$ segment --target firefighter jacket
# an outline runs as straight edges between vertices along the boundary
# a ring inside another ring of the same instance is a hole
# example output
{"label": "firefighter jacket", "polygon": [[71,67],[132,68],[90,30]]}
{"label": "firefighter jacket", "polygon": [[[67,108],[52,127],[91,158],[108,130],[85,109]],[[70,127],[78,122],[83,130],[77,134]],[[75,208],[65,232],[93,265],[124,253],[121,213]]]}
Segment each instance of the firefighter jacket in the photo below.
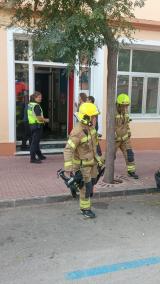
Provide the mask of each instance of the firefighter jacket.
{"label": "firefighter jacket", "polygon": [[78,122],[71,132],[65,148],[64,151],[64,169],[68,171],[72,171],[76,168],[77,170],[77,166],[82,167],[91,166],[95,165],[96,162],[100,164],[101,160],[99,156],[97,155],[96,151],[96,147],[98,143],[98,138],[97,133],[94,127],[90,127],[82,124],[83,123]]}
{"label": "firefighter jacket", "polygon": [[129,114],[127,112],[123,113],[119,113],[117,110],[115,117],[115,140],[116,142],[120,141],[124,141],[128,139],[129,137],[130,139],[131,133],[129,125],[130,120],[129,118]]}

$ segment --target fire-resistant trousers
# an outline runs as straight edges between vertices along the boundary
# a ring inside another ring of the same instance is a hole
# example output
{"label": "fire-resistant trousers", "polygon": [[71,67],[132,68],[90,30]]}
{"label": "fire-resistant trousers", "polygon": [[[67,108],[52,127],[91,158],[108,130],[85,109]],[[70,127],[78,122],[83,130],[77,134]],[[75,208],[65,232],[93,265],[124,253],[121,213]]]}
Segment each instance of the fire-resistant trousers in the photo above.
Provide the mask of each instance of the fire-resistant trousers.
{"label": "fire-resistant trousers", "polygon": [[136,170],[134,158],[134,154],[132,148],[130,139],[128,139],[124,141],[116,141],[115,146],[116,153],[119,148],[122,152],[125,159],[126,165],[127,167],[127,171],[130,172],[135,172]]}
{"label": "fire-resistant trousers", "polygon": [[93,189],[97,176],[98,173],[97,168],[97,163],[94,164],[96,165],[83,167],[80,168],[83,178],[84,184],[83,188],[80,189],[80,209],[90,209],[91,207],[91,198],[93,195]]}

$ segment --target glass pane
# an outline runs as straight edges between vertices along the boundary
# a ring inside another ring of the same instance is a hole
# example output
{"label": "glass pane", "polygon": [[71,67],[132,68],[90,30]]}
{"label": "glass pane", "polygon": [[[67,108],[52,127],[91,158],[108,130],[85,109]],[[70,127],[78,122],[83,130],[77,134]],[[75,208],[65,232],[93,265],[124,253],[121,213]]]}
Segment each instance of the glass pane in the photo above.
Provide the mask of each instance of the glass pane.
{"label": "glass pane", "polygon": [[55,51],[54,48],[52,45],[49,47],[45,49],[41,49],[38,45],[37,47],[37,42],[36,45],[33,41],[33,60],[36,61],[48,62],[52,62],[67,63],[68,61],[66,57],[67,56],[58,56],[57,53],[58,53],[56,49]]}
{"label": "glass pane", "polygon": [[133,77],[132,80],[132,85],[131,102],[131,113],[142,113],[142,106],[143,90],[143,79],[145,78],[139,77]]}
{"label": "glass pane", "polygon": [[139,72],[156,73],[160,73],[160,52],[144,51],[139,50],[135,50],[134,49],[133,54],[132,71],[135,72]]}
{"label": "glass pane", "polygon": [[17,60],[28,61],[29,57],[29,48],[28,41],[26,40],[15,40],[15,60]]}
{"label": "glass pane", "polygon": [[124,50],[120,50],[119,52],[118,65],[118,70],[121,71],[129,71],[130,59],[130,50],[122,49]]}
{"label": "glass pane", "polygon": [[28,64],[15,64],[15,77],[16,103],[16,130],[17,140],[23,140],[23,139],[25,132],[24,130],[25,116],[24,110],[27,103],[28,103],[29,97],[29,89],[28,68]]}
{"label": "glass pane", "polygon": [[157,78],[148,78],[147,90],[147,94],[146,109],[146,113],[157,113],[157,101],[158,91],[158,87],[159,79]]}
{"label": "glass pane", "polygon": [[80,68],[79,77],[79,89],[82,90],[89,90],[90,88],[90,68],[86,67],[82,67]]}
{"label": "glass pane", "polygon": [[63,139],[67,137],[67,116],[68,94],[68,74],[66,69],[59,68],[39,67],[35,67],[35,90],[41,92],[43,96],[43,99],[41,105],[43,110],[44,116],[49,118],[49,123],[44,126],[43,133],[43,139],[49,140],[56,139]]}
{"label": "glass pane", "polygon": [[117,95],[119,95],[121,93],[127,93],[128,95],[129,78],[129,76],[123,75],[119,75],[117,79]]}

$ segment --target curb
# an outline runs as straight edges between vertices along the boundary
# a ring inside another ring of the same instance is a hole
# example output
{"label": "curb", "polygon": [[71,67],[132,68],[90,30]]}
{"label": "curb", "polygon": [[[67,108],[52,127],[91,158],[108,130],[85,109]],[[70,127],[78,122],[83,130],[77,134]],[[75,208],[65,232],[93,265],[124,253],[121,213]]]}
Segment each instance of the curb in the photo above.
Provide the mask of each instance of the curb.
{"label": "curb", "polygon": [[[24,206],[40,205],[57,203],[60,202],[70,201],[73,200],[72,196],[67,194],[63,194],[65,195],[51,196],[47,196],[28,198],[11,199],[7,200],[0,200],[0,209],[5,208],[14,208]],[[151,188],[128,189],[124,189],[116,191],[103,191],[95,192],[94,195],[93,199],[99,198],[107,198],[125,196],[139,195],[143,194],[160,193],[160,189],[149,187]]]}

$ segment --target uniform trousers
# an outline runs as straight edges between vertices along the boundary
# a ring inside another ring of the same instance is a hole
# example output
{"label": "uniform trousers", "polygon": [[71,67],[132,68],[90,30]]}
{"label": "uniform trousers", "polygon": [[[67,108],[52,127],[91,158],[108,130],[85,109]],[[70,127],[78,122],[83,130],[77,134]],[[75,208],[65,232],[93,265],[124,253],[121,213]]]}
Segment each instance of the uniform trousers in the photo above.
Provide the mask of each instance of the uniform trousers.
{"label": "uniform trousers", "polygon": [[22,147],[26,147],[27,140],[29,140],[29,145],[31,145],[31,132],[30,128],[29,123],[25,121],[24,124],[24,130],[22,140]]}
{"label": "uniform trousers", "polygon": [[39,157],[42,155],[40,148],[40,140],[42,136],[43,128],[43,126],[39,125],[30,125],[31,133],[31,140],[30,153],[31,159],[35,159],[37,154],[38,158]]}

